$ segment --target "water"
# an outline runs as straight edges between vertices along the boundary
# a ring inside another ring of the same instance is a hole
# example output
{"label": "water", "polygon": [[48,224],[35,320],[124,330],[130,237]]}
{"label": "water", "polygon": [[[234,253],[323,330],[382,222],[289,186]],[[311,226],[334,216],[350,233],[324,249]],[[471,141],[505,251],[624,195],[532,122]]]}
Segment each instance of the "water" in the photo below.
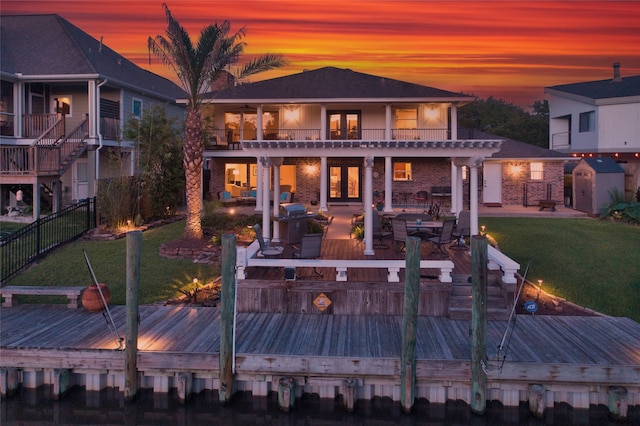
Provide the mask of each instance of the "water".
{"label": "water", "polygon": [[[386,398],[377,398],[372,401],[357,401],[355,413],[347,413],[339,400],[322,400],[316,395],[306,395],[297,401],[291,413],[284,413],[278,407],[277,394],[272,393],[267,397],[252,397],[250,393],[242,392],[235,395],[230,405],[224,406],[219,405],[217,392],[204,391],[196,395],[185,404],[180,404],[175,394],[154,394],[151,390],[142,389],[134,402],[126,403],[121,392],[111,387],[99,392],[92,391],[88,392],[81,387],[76,387],[65,397],[57,401],[53,399],[49,386],[43,386],[35,390],[23,390],[17,395],[2,401],[0,422],[1,426],[18,425],[115,425],[231,425],[344,426],[373,425],[379,426],[396,425],[410,426],[465,425],[483,426],[495,425],[621,425],[615,421],[608,419],[606,407],[588,410],[574,410],[564,404],[547,411],[544,419],[537,419],[529,415],[525,406],[506,409],[498,404],[489,404],[485,416],[471,415],[468,405],[461,403],[431,404],[422,399],[417,401],[411,414],[403,414],[399,405]],[[628,424],[640,424],[640,413],[630,410]]]}

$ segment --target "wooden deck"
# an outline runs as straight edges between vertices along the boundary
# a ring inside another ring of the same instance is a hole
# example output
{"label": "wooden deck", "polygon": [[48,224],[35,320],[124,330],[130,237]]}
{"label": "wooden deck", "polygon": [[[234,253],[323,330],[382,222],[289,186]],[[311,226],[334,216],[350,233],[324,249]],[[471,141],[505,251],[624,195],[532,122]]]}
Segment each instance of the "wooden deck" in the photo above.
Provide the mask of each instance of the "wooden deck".
{"label": "wooden deck", "polygon": [[[384,259],[401,260],[405,259],[404,254],[396,250],[390,238],[383,241],[388,247],[375,247],[376,255],[364,255],[364,243],[356,239],[324,239],[321,252],[321,259],[374,260],[380,260]],[[435,246],[428,243],[421,243],[421,260],[452,260],[455,266],[453,273],[459,275],[471,275],[471,260],[468,250],[452,249],[446,249],[448,256],[444,256],[435,252]],[[349,282],[387,282],[387,268],[356,268],[354,272],[349,272]],[[247,279],[278,280],[283,280],[283,268],[271,268],[257,267],[247,270]],[[317,281],[321,279],[313,274],[312,268],[299,268],[298,275],[307,279]],[[324,276],[330,278],[335,277],[335,268],[317,268]],[[292,257],[293,245],[285,245],[284,257]],[[423,271],[425,275],[433,271]],[[402,272],[401,281],[405,280]]]}
{"label": "wooden deck", "polygon": [[[298,392],[317,392],[322,397],[335,397],[343,380],[350,377],[358,380],[358,398],[386,396],[396,399],[399,384],[402,317],[386,315],[325,315],[242,313],[237,316],[236,353],[236,381],[238,390],[251,390],[258,396],[276,390],[279,377],[292,376],[299,385]],[[518,404],[530,383],[546,386],[547,404],[566,402],[577,408],[588,408],[589,404],[607,404],[607,389],[614,386],[627,388],[630,405],[640,405],[640,324],[626,318],[534,316],[518,316],[502,368],[495,353],[489,349],[487,366],[489,397],[510,406]],[[47,372],[68,369],[75,383],[87,386],[87,390],[98,390],[108,386],[123,388],[124,352],[116,350],[117,344],[102,315],[55,305],[22,305],[0,310],[0,362],[4,391],[7,385],[7,371],[20,369],[24,386],[33,387],[53,381]],[[155,391],[165,392],[175,386],[178,373],[193,376],[193,391],[218,388],[220,318],[217,308],[165,306],[141,306],[140,313],[138,365],[142,387],[153,387]],[[419,316],[417,341],[417,395],[437,404],[451,399],[469,400],[471,344],[469,334],[471,322],[438,317]],[[507,321],[488,321],[487,348],[498,348],[507,327]],[[120,333],[125,333],[125,306],[114,306],[111,312]]]}

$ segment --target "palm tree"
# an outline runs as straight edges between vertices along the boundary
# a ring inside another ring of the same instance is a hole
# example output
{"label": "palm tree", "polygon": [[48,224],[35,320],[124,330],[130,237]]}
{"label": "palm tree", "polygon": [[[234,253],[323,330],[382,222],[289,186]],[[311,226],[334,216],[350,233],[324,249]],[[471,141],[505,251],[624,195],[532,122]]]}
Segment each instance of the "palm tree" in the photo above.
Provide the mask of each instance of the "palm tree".
{"label": "palm tree", "polygon": [[[148,38],[148,49],[174,71],[187,95],[187,114],[185,119],[183,145],[185,175],[186,179],[187,219],[183,238],[202,238],[203,234],[200,215],[201,197],[201,177],[204,151],[203,128],[200,106],[202,93],[208,88],[209,83],[214,81],[226,69],[238,63],[246,45],[242,40],[245,35],[244,27],[234,34],[230,33],[231,24],[227,19],[220,24],[216,23],[203,28],[196,46],[192,42],[188,33],[172,15],[167,5],[163,3],[168,25],[165,36],[159,35]],[[265,54],[250,61],[236,70],[235,77],[239,79],[264,71],[284,66],[286,62],[280,54]]]}

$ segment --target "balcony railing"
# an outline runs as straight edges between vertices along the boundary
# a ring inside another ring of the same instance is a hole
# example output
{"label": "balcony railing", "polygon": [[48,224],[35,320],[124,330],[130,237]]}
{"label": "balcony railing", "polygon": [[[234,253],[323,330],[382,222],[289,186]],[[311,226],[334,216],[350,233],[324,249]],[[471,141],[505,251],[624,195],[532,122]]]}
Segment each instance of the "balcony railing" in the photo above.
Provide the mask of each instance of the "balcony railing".
{"label": "balcony railing", "polygon": [[23,137],[28,138],[35,138],[41,135],[53,126],[59,119],[58,114],[27,114],[23,116]]}
{"label": "balcony railing", "polygon": [[[331,131],[329,138],[321,137],[321,129],[280,129],[276,131],[265,131],[261,140],[270,141],[309,141],[342,140],[386,141],[386,129],[362,129],[358,131],[349,132]],[[214,129],[205,131],[205,149],[240,149],[240,142],[256,140],[255,131],[241,133],[239,130]],[[403,141],[440,141],[450,139],[451,133],[449,129],[443,128],[439,129],[391,129],[391,140]]]}
{"label": "balcony railing", "polygon": [[100,130],[103,138],[109,140],[120,140],[120,120],[116,118],[106,117],[100,117]]}

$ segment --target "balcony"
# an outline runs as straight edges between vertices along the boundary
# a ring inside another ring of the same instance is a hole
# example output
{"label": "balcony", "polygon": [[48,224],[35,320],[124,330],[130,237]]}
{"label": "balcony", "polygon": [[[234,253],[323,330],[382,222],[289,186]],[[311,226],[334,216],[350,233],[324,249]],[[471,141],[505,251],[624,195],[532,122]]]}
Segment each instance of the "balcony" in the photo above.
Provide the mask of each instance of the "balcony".
{"label": "balcony", "polygon": [[562,132],[558,133],[552,134],[551,141],[551,145],[550,149],[560,151],[569,151],[571,148],[571,132]]}
{"label": "balcony", "polygon": [[[263,134],[262,141],[282,141],[311,142],[321,143],[327,141],[348,141],[352,144],[359,144],[360,142],[387,143],[400,142],[405,143],[432,142],[449,140],[451,136],[451,130],[446,128],[434,129],[390,129],[391,139],[386,139],[386,129],[362,129],[358,131],[342,132],[338,130],[331,130],[328,138],[321,138],[321,129],[280,129],[276,131],[267,131]],[[205,131],[205,149],[212,150],[240,150],[243,142],[253,142],[257,141],[255,130],[242,132],[235,130],[214,129]]]}

